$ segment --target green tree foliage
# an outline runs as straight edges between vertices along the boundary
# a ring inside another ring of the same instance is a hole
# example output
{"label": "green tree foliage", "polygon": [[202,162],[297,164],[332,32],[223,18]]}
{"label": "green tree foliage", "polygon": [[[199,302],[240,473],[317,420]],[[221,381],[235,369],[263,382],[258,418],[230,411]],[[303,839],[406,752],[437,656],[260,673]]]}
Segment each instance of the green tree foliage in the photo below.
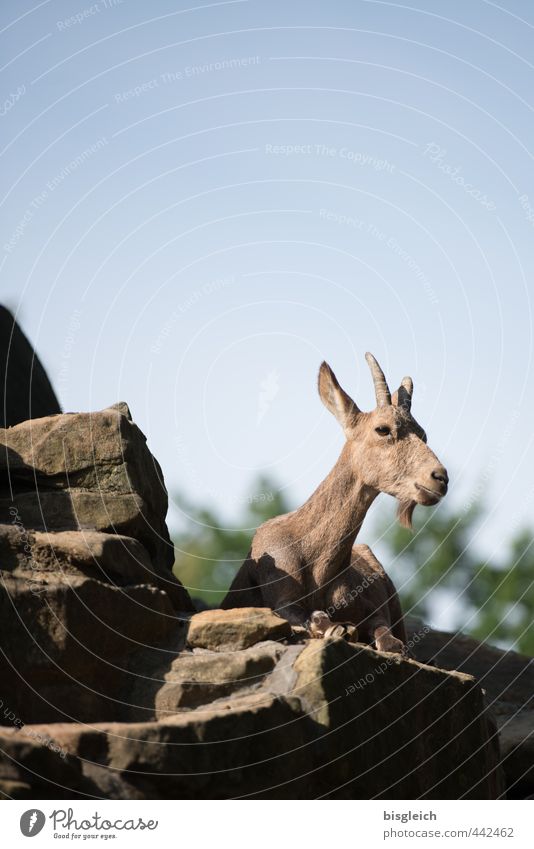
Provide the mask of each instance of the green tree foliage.
{"label": "green tree foliage", "polygon": [[499,557],[483,557],[480,553],[484,530],[484,519],[480,508],[473,507],[466,511],[453,511],[444,505],[434,511],[429,519],[427,513],[416,514],[415,531],[411,532],[393,523],[385,530],[383,540],[389,553],[388,561],[393,563],[394,574],[405,610],[431,622],[437,607],[442,609],[451,626],[482,640],[529,654],[534,654],[534,628],[532,622],[534,607],[534,535],[528,529],[515,533]]}
{"label": "green tree foliage", "polygon": [[[395,522],[389,523],[376,550],[397,585],[405,611],[432,623],[437,610],[441,610],[451,627],[492,643],[534,655],[534,534],[527,530],[514,533],[508,544],[502,547],[500,556],[485,558],[480,554],[484,531],[484,516],[477,506],[465,511],[454,511],[445,504],[432,511],[424,510],[415,511],[415,532],[406,531]],[[227,528],[218,511],[189,504],[180,497],[184,528],[175,537],[176,558],[175,572],[194,598],[210,606],[219,605],[248,551],[255,528],[268,519],[291,509],[286,499],[269,478],[261,477],[253,487],[237,523]]]}
{"label": "green tree foliage", "polygon": [[263,476],[258,479],[244,503],[244,507],[237,523],[229,527],[216,510],[192,505],[180,496],[176,500],[181,509],[184,529],[175,535],[175,573],[188,589],[192,597],[212,607],[219,606],[234,576],[247,555],[255,529],[268,519],[286,512],[290,509],[284,496],[269,478]]}

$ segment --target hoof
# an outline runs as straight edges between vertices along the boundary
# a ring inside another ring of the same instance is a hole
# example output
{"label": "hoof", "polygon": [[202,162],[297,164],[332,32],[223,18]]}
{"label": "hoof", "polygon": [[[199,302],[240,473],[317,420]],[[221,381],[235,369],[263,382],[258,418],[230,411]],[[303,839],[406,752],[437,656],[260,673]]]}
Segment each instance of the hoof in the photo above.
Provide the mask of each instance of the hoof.
{"label": "hoof", "polygon": [[327,614],[323,611],[317,610],[312,613],[307,624],[309,634],[314,638],[321,638],[325,636],[327,630],[331,628],[333,624]]}
{"label": "hoof", "polygon": [[314,611],[312,614],[308,623],[308,631],[311,636],[315,638],[331,638],[344,639],[350,642],[357,642],[358,638],[358,630],[356,626],[350,623],[333,623],[324,611]]}
{"label": "hoof", "polygon": [[389,635],[384,635],[377,638],[375,642],[376,648],[379,651],[400,654],[407,657],[407,649],[401,640]]}
{"label": "hoof", "polygon": [[326,639],[327,637],[343,639],[349,642],[358,642],[358,628],[350,623],[335,623],[328,628],[324,635]]}

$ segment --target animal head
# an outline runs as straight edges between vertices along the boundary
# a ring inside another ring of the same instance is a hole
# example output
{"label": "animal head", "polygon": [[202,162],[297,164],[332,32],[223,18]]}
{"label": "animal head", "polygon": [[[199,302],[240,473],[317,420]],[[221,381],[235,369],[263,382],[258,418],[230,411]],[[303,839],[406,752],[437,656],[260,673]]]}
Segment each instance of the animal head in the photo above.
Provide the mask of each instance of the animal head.
{"label": "animal head", "polygon": [[411,414],[413,387],[412,379],[405,376],[396,392],[392,396],[383,373],[373,354],[367,353],[366,358],[373,379],[376,397],[376,408],[370,412],[362,412],[340,385],[326,361],[320,367],[318,385],[321,400],[342,426],[347,442],[345,454],[362,483],[378,491],[390,494],[399,500],[399,522],[410,528],[412,515],[417,504],[429,506],[437,504],[446,493],[448,486],[447,471],[427,444],[426,434]]}

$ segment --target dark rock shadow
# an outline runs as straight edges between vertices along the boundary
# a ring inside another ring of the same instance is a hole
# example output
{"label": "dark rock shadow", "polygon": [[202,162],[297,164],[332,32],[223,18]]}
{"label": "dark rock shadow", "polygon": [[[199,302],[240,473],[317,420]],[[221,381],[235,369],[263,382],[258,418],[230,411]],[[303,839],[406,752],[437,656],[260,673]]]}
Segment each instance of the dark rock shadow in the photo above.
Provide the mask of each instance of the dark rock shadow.
{"label": "dark rock shadow", "polygon": [[26,420],[61,413],[61,407],[45,370],[31,344],[18,325],[10,311],[0,305],[0,428],[9,427]]}

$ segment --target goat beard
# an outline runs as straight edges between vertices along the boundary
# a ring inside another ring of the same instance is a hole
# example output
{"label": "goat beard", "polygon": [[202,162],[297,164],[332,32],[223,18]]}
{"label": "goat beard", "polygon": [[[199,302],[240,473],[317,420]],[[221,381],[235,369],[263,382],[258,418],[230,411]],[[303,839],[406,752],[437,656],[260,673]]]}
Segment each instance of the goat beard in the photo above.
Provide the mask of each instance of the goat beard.
{"label": "goat beard", "polygon": [[400,525],[405,528],[411,530],[413,526],[412,523],[412,519],[415,508],[417,506],[417,502],[413,501],[401,501],[398,506],[397,517]]}

